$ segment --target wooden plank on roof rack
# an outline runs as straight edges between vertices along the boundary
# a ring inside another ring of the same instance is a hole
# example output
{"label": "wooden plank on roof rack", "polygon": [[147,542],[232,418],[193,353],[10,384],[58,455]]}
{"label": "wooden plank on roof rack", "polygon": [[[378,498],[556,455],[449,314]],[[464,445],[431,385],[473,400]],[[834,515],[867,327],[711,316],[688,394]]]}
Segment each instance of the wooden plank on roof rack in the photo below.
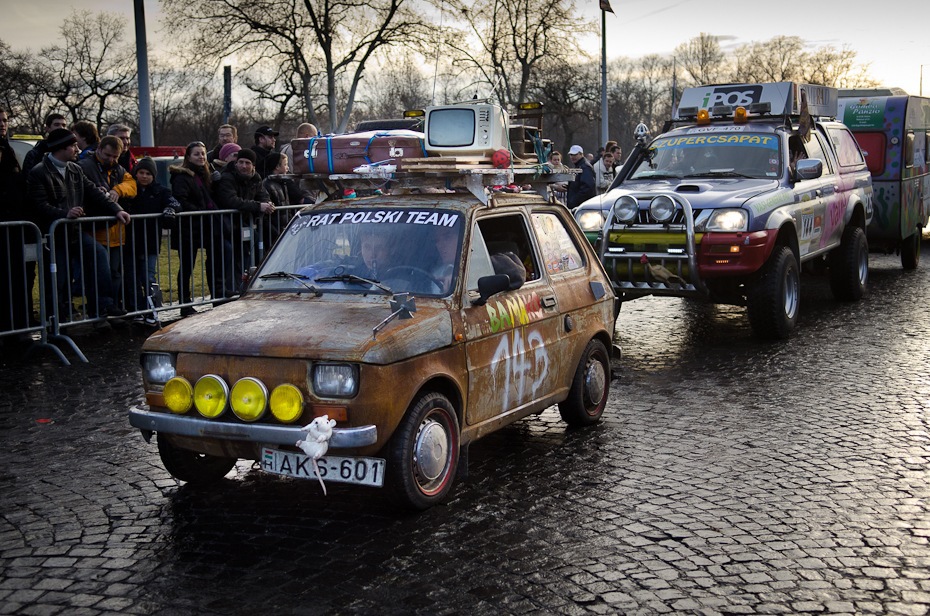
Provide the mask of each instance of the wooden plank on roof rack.
{"label": "wooden plank on roof rack", "polygon": [[485,162],[490,159],[480,159],[449,156],[435,156],[437,157],[415,158],[405,158],[402,160],[406,163],[417,163],[460,164],[475,164]]}

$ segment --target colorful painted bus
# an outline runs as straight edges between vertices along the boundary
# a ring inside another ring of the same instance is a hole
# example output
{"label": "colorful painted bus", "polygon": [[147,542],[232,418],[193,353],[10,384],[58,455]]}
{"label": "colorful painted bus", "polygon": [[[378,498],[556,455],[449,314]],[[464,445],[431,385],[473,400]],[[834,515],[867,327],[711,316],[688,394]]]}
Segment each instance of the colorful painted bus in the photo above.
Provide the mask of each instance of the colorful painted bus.
{"label": "colorful painted bus", "polygon": [[904,269],[913,270],[919,265],[922,231],[927,226],[930,213],[930,111],[930,98],[907,95],[903,90],[897,88],[885,89],[840,90],[837,118],[851,129],[865,157],[872,176],[874,215],[866,231],[870,250],[889,253],[898,252]]}

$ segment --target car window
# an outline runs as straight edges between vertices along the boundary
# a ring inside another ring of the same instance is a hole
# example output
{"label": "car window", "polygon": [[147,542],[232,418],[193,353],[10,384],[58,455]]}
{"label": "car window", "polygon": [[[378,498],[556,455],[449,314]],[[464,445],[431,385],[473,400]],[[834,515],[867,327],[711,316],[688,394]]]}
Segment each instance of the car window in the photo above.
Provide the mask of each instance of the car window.
{"label": "car window", "polygon": [[650,144],[648,154],[632,172],[630,179],[672,178],[737,175],[758,178],[771,178],[780,176],[780,144],[777,136],[770,133],[715,131],[701,127],[693,130],[702,132],[691,134],[681,134],[659,137]]}
{"label": "car window", "polygon": [[[386,292],[384,287],[395,293],[407,292],[430,296],[445,296],[451,293],[456,278],[465,218],[458,212],[431,208],[405,209],[371,207],[363,209],[316,209],[296,216],[257,273],[251,290],[279,291],[285,288],[301,289],[309,283],[322,292],[368,293],[375,289]],[[382,288],[363,282],[358,279],[382,283]]]}
{"label": "car window", "polygon": [[570,271],[584,267],[584,262],[578,248],[559,217],[552,213],[533,213],[532,218],[533,226],[536,231],[544,264],[547,272],[551,275]]}
{"label": "car window", "polygon": [[476,223],[473,229],[469,254],[469,258],[466,276],[466,288],[469,290],[476,290],[478,279],[485,276],[489,276],[495,274],[490,260],[490,256],[480,228]]}
{"label": "car window", "polygon": [[832,162],[825,152],[821,141],[821,137],[819,133],[813,132],[808,141],[803,143],[808,159],[820,159],[823,163],[823,170],[824,174],[833,174]]}
{"label": "car window", "polygon": [[[485,244],[487,253],[493,264],[495,255],[501,255],[507,253],[513,253],[526,270],[525,278],[527,282],[540,278],[539,261],[535,254],[524,217],[518,214],[507,214],[509,215],[489,216],[478,220],[476,224]],[[470,271],[467,277],[469,281],[473,280],[473,275]],[[476,288],[477,277],[474,277],[475,287],[468,288]]]}
{"label": "car window", "polygon": [[874,176],[883,175],[885,168],[885,153],[887,145],[886,138],[883,132],[863,132],[857,131],[855,137],[860,146],[864,154],[868,169]]}
{"label": "car window", "polygon": [[857,144],[851,133],[847,130],[838,128],[829,128],[828,132],[836,151],[839,164],[842,167],[850,167],[859,166],[864,162],[861,153]]}

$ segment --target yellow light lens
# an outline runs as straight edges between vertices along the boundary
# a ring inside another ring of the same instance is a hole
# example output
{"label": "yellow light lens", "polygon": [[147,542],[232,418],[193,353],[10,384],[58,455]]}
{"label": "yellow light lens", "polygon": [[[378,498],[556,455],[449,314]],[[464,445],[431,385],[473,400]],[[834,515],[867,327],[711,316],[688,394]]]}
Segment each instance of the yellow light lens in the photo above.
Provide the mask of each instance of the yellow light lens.
{"label": "yellow light lens", "polygon": [[734,113],[734,123],[745,123],[747,120],[747,110],[743,107],[737,107]]}
{"label": "yellow light lens", "polygon": [[219,377],[215,375],[205,375],[198,380],[194,387],[194,404],[200,414],[205,417],[210,418],[215,418],[220,416],[226,410],[229,393],[228,385]]}
{"label": "yellow light lens", "polygon": [[710,124],[710,115],[707,109],[702,109],[698,111],[696,120],[698,124]]}
{"label": "yellow light lens", "polygon": [[193,403],[193,389],[189,382],[183,377],[173,377],[165,385],[163,391],[163,397],[166,405],[172,413],[182,414],[187,412],[191,407]]}
{"label": "yellow light lens", "polygon": [[273,391],[270,398],[270,404],[272,413],[280,422],[289,423],[296,421],[303,412],[304,401],[303,396],[298,388],[289,384],[283,384],[276,387]]}
{"label": "yellow light lens", "polygon": [[260,381],[251,377],[245,377],[236,382],[231,390],[230,403],[234,414],[244,421],[250,422],[258,420],[264,413],[267,407],[268,399],[267,387]]}

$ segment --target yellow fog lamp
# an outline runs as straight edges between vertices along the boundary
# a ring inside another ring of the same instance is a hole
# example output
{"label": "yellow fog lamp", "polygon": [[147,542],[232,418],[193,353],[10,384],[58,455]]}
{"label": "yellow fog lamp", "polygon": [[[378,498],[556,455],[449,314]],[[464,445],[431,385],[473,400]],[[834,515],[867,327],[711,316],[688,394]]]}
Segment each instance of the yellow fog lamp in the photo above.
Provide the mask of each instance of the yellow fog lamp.
{"label": "yellow fog lamp", "polygon": [[271,393],[270,402],[271,412],[275,418],[284,423],[291,423],[297,420],[302,414],[304,405],[304,399],[302,394],[298,388],[290,384],[283,384],[276,387]]}
{"label": "yellow fog lamp", "polygon": [[187,379],[180,377],[173,377],[165,385],[163,391],[163,397],[166,405],[171,412],[178,414],[186,413],[193,406],[193,388]]}
{"label": "yellow fog lamp", "polygon": [[746,123],[747,119],[747,111],[745,107],[740,106],[735,109],[733,116],[734,123]]}
{"label": "yellow fog lamp", "polygon": [[425,116],[425,110],[419,109],[412,109],[403,111],[403,118],[416,118]]}
{"label": "yellow fog lamp", "polygon": [[709,124],[711,120],[710,115],[707,109],[700,109],[697,114],[696,119],[697,124],[702,125]]}
{"label": "yellow fog lamp", "polygon": [[200,414],[207,418],[216,418],[223,414],[226,409],[229,396],[229,388],[223,379],[215,375],[206,375],[198,379],[194,387],[194,404]]}
{"label": "yellow fog lamp", "polygon": [[240,419],[247,422],[252,422],[261,418],[268,405],[268,391],[265,385],[257,379],[250,377],[246,377],[239,380],[234,384],[230,393],[230,405],[235,415]]}

